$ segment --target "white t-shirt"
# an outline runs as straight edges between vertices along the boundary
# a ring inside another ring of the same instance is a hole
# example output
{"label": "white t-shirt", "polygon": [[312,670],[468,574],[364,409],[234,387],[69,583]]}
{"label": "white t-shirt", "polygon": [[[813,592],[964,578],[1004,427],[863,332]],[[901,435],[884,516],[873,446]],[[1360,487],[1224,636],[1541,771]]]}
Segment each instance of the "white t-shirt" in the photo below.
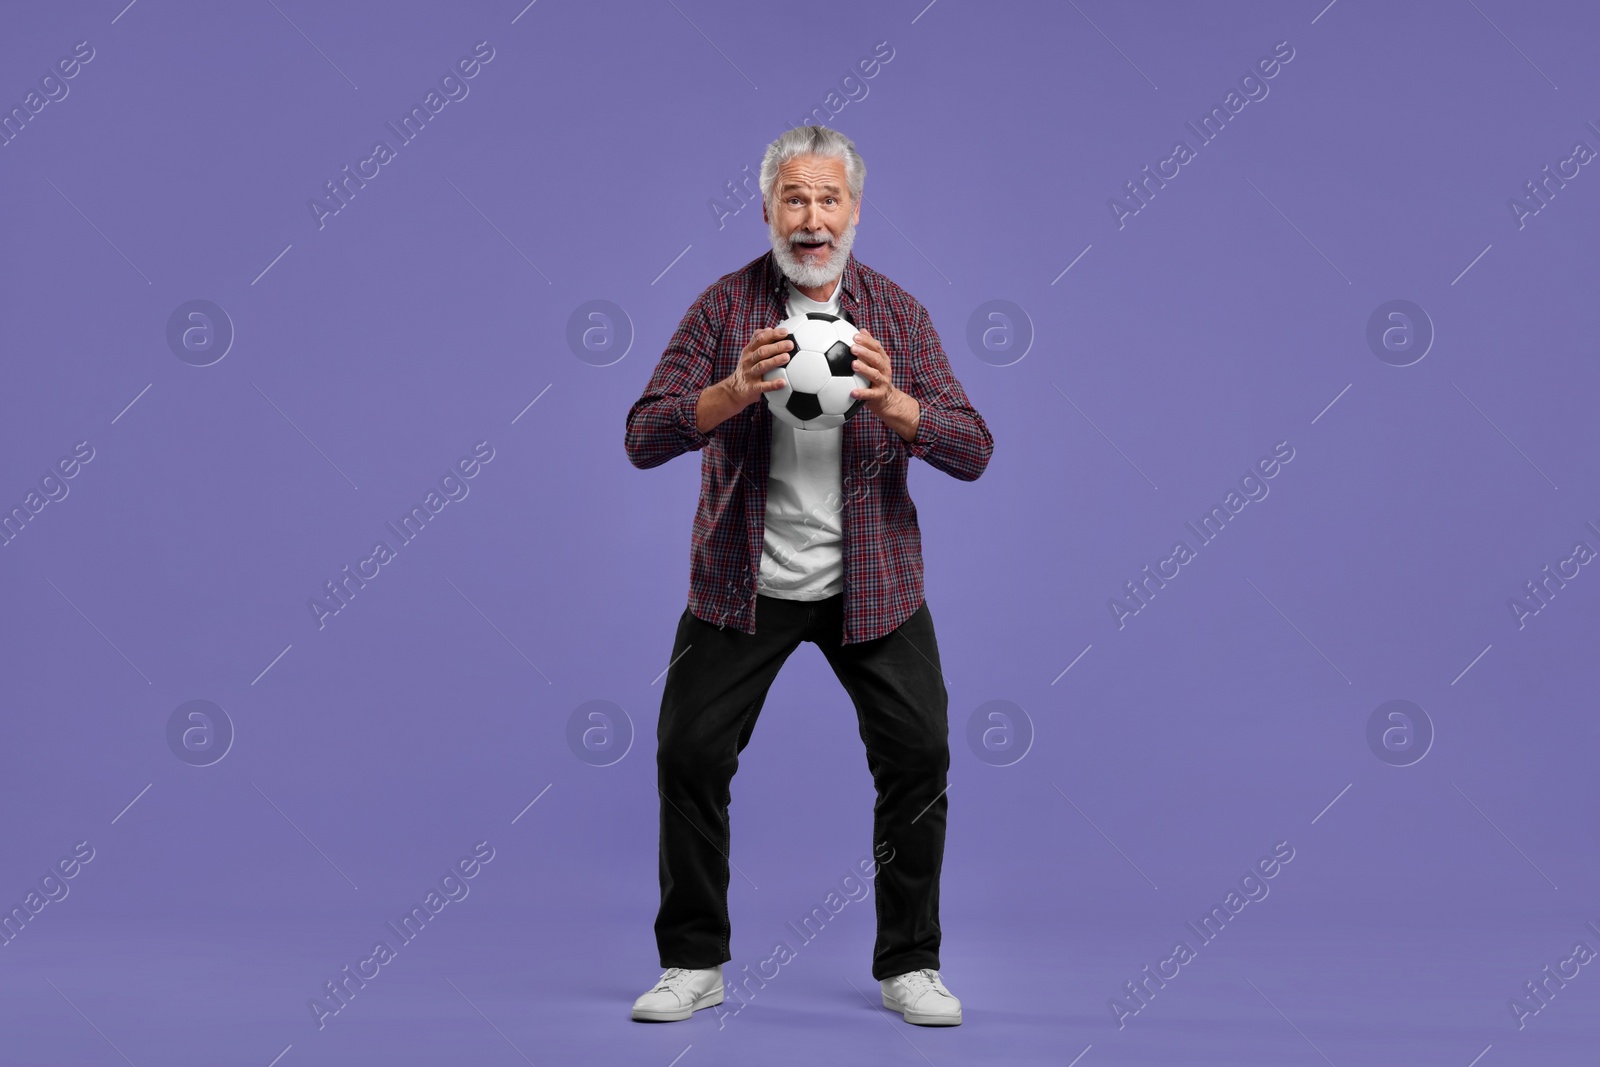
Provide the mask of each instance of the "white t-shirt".
{"label": "white t-shirt", "polygon": [[[820,600],[843,592],[841,456],[843,428],[800,430],[773,418],[763,551],[758,582],[758,593],[789,600]],[[789,317],[814,312],[839,313],[841,286],[836,282],[830,300],[822,304],[807,297],[787,281]]]}

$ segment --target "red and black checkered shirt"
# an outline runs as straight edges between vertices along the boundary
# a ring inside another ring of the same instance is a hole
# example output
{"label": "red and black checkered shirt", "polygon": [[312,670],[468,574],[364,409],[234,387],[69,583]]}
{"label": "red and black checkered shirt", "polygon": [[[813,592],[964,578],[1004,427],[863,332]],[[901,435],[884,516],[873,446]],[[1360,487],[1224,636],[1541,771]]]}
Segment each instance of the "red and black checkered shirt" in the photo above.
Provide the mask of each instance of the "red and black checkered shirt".
{"label": "red and black checkered shirt", "polygon": [[[770,251],[710,285],[689,307],[654,370],[644,392],[627,414],[625,445],[630,463],[641,469],[653,468],[689,450],[703,450],[700,498],[692,529],[688,607],[695,616],[714,624],[755,633],[757,584],[763,549],[772,421],[767,402],[758,399],[705,434],[697,430],[696,415],[699,392],[734,373],[743,349],[757,330],[775,327],[788,316],[785,280]],[[842,425],[841,478],[844,583],[843,644],[865,641],[889,634],[921,606],[924,598],[920,532],[906,483],[910,455],[962,480],[976,480],[986,467],[993,450],[993,436],[955,378],[925,307],[887,277],[859,263],[851,254],[839,280],[841,311],[882,343],[891,360],[895,386],[918,400],[921,414],[913,441],[906,441],[864,407]]]}

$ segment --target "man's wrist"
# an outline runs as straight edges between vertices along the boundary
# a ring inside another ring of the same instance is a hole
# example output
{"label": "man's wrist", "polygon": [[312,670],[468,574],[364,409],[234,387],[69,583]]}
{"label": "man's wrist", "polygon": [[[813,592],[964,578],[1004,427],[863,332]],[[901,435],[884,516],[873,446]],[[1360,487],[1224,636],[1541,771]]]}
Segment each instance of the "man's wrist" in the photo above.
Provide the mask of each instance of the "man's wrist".
{"label": "man's wrist", "polygon": [[895,433],[908,443],[914,440],[920,420],[920,405],[915,398],[900,390],[896,390],[887,409],[881,418]]}
{"label": "man's wrist", "polygon": [[714,383],[702,390],[696,399],[695,416],[695,428],[701,433],[706,433],[711,427],[707,427],[707,417],[715,400],[714,391],[719,383]]}
{"label": "man's wrist", "polygon": [[738,411],[740,407],[733,398],[727,379],[723,379],[705,388],[698,397],[696,409],[696,427],[701,433],[706,434]]}

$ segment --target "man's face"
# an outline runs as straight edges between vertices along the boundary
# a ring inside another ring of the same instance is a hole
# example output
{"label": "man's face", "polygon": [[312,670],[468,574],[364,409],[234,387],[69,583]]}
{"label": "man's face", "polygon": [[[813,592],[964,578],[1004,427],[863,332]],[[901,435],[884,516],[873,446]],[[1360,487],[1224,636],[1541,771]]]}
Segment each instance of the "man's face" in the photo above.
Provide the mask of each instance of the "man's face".
{"label": "man's face", "polygon": [[780,165],[773,208],[763,205],[763,219],[768,222],[775,257],[784,274],[799,286],[812,287],[826,285],[841,274],[852,247],[860,208],[851,198],[843,159],[808,155],[794,158]]}

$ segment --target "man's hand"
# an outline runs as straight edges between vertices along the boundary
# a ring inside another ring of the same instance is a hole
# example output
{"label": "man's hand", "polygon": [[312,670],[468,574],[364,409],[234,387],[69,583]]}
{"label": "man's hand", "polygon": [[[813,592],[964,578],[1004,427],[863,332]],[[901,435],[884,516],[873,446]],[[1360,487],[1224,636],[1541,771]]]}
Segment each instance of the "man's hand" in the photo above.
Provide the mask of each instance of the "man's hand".
{"label": "man's hand", "polygon": [[765,393],[787,386],[782,378],[769,382],[761,380],[766,373],[789,362],[796,345],[783,327],[757,330],[742,351],[739,362],[733,373],[726,380],[726,387],[741,409],[759,399]]}
{"label": "man's hand", "polygon": [[764,393],[786,387],[787,383],[781,378],[771,381],[762,381],[764,374],[789,362],[795,344],[782,327],[757,330],[742,351],[738,364],[732,374],[703,391],[696,410],[698,428],[705,433],[760,398]]}
{"label": "man's hand", "polygon": [[851,397],[863,399],[865,406],[906,441],[914,439],[920,415],[920,406],[915,399],[894,386],[892,362],[883,345],[866,330],[860,330],[856,335],[852,350],[856,357],[852,365],[854,370],[871,383],[868,388],[851,390]]}

